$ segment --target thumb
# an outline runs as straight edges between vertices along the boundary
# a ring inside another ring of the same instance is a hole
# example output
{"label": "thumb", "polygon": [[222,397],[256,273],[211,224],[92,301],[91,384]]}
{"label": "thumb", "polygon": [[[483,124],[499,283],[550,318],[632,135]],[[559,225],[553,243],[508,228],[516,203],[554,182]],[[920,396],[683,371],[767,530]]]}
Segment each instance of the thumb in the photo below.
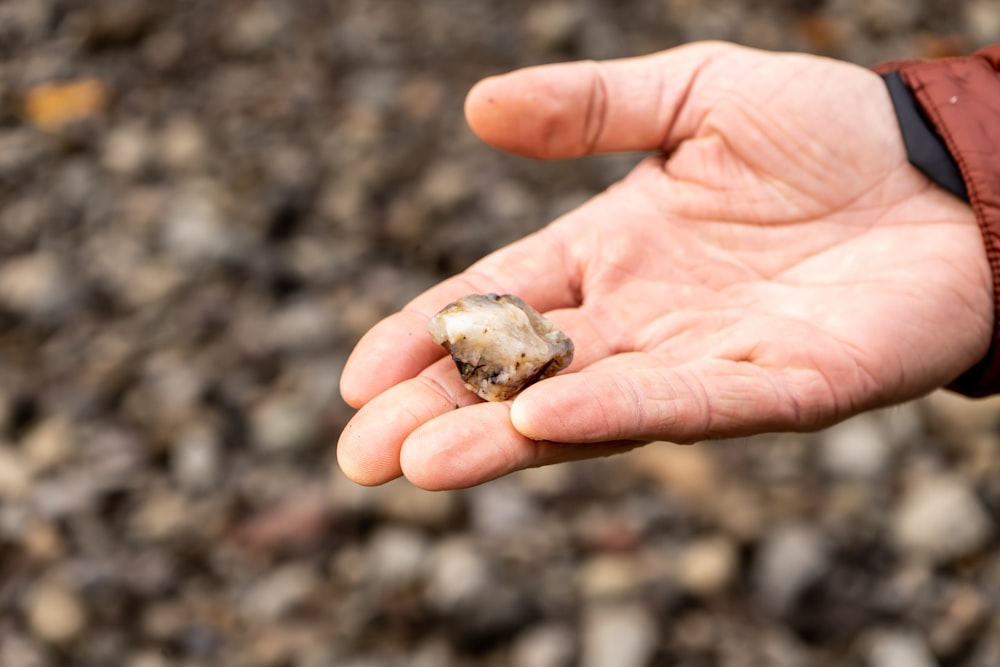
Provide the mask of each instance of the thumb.
{"label": "thumb", "polygon": [[729,44],[703,41],[647,56],[600,62],[589,61],[538,66],[484,79],[473,87],[466,99],[465,112],[471,128],[484,141],[500,148],[529,157],[556,159],[606,152],[654,150],[668,149],[691,134],[697,125],[697,114],[683,114],[694,84],[702,68],[717,56],[741,48]]}
{"label": "thumb", "polygon": [[555,376],[528,388],[512,402],[510,417],[513,427],[527,438],[568,443],[591,443],[609,440],[665,440],[682,443],[776,431],[817,429],[836,420],[833,396],[825,395],[814,373],[803,369],[789,371],[794,377],[778,378],[756,365],[746,362],[712,360],[669,368],[641,368],[618,371],[586,371]]}

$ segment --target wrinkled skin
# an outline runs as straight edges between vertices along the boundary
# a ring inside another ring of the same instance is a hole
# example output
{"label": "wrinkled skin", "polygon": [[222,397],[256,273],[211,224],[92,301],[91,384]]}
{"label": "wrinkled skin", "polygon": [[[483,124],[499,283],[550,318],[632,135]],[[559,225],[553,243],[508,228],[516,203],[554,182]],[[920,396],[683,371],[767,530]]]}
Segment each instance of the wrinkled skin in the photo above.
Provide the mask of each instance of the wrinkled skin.
{"label": "wrinkled skin", "polygon": [[[950,381],[986,354],[992,325],[992,282],[981,237],[970,207],[935,186],[908,164],[885,87],[876,75],[860,67],[812,56],[767,53],[718,43],[700,43],[633,60],[563,64],[528,69],[481,81],[469,94],[465,110],[472,129],[487,143],[522,155],[550,159],[613,151],[651,150],[659,153],[642,161],[625,179],[540,231],[485,258],[460,275],[441,283],[374,327],[358,344],[342,376],[342,395],[358,412],[340,437],[337,457],[347,476],[362,484],[380,484],[403,474],[420,487],[438,489],[471,486],[522,468],[616,453],[651,440],[685,442],[774,431],[818,429],[864,410],[916,397]],[[469,292],[517,293],[566,331],[576,343],[576,358],[568,370],[529,388],[509,402],[484,403],[463,388],[452,362],[425,332],[426,320],[443,305]]]}

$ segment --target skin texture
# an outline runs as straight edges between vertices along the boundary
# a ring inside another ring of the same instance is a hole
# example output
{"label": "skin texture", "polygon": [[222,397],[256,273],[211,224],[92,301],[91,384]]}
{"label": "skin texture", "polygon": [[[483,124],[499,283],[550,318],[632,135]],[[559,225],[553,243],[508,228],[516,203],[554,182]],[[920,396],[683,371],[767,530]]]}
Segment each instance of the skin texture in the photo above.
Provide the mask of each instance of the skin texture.
{"label": "skin texture", "polygon": [[[917,397],[955,378],[987,353],[992,324],[992,281],[981,237],[970,207],[935,186],[908,164],[888,95],[880,78],[863,68],[819,57],[769,53],[718,43],[699,43],[632,60],[562,64],[532,68],[480,81],[467,96],[466,114],[471,127],[486,143],[522,155],[550,160],[611,151],[649,150],[658,153],[641,161],[625,179],[543,229],[481,260],[463,273],[434,287],[374,327],[358,344],[342,374],[342,397],[359,411],[339,438],[338,459],[345,474],[362,485],[380,484],[402,475],[427,489],[459,488],[480,483],[522,468],[616,453],[651,440],[686,442],[782,430],[807,431],[824,427],[861,411]],[[485,403],[464,389],[452,362],[426,332],[427,318],[455,298],[474,292],[517,293],[572,337],[578,350],[571,368],[502,403]]]}

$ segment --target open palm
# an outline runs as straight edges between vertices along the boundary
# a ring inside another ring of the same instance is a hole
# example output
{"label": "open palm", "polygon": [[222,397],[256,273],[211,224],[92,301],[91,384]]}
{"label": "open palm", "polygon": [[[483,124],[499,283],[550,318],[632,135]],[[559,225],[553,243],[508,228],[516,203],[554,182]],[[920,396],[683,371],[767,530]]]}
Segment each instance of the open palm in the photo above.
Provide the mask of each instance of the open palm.
{"label": "open palm", "polygon": [[[989,265],[970,207],[931,184],[908,164],[887,94],[879,77],[857,66],[809,56],[773,54],[706,42],[638,59],[546,66],[486,80],[471,91],[466,111],[473,129],[488,142],[520,154],[551,159],[620,150],[661,150],[640,163],[626,179],[539,232],[495,253],[425,293],[368,332],[353,354],[342,377],[342,394],[359,412],[341,435],[337,456],[344,471],[358,482],[375,485],[403,474],[426,488],[452,488],[478,483],[521,468],[612,453],[652,439],[682,442],[771,431],[816,429],[868,408],[913,398],[949,381],[984,355],[991,330],[992,300]],[[576,341],[576,359],[567,372],[530,387],[510,402],[484,403],[464,389],[450,359],[425,333],[426,320],[445,304],[469,292],[515,293],[545,313]]]}

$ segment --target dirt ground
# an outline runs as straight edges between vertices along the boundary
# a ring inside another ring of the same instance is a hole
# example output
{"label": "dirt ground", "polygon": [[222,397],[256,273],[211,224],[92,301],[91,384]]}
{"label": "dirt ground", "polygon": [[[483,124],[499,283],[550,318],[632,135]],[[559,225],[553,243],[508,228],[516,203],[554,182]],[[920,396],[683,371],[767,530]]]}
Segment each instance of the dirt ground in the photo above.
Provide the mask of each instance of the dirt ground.
{"label": "dirt ground", "polygon": [[718,0],[456,1],[450,0],[0,0],[0,666],[354,667],[512,665],[518,667],[760,666],[981,667],[1000,664],[1000,402],[970,402],[942,393],[815,434],[772,436],[679,448],[661,443],[615,459],[531,471],[463,492],[426,493],[399,481],[373,490],[350,483],[333,465],[336,437],[352,413],[337,394],[340,369],[360,334],[423,289],[537,228],[621,178],[638,158],[628,154],[548,164],[507,156],[478,142],[463,123],[463,95],[479,78],[522,66],[574,59],[640,55],[698,39],[725,39],[763,48],[805,51],[870,65],[891,58],[963,54],[1000,38],[1000,5],[990,0]]}

